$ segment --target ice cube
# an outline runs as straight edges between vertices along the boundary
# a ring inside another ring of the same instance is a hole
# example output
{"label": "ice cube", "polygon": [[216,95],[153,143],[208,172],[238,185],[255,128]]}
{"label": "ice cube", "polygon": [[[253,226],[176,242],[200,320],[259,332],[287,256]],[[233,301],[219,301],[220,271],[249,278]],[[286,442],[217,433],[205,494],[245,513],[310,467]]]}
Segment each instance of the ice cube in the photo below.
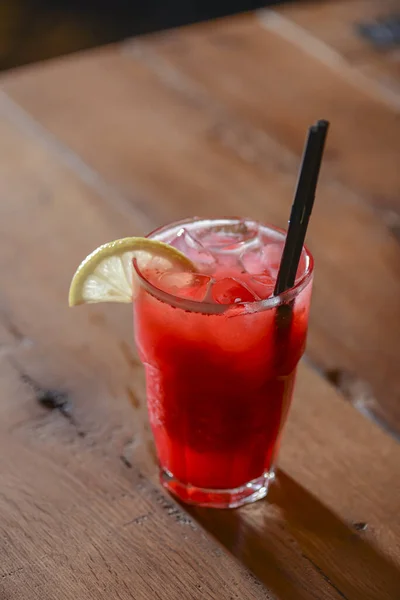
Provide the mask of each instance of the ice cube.
{"label": "ice cube", "polygon": [[275,283],[275,278],[267,274],[262,275],[256,275],[250,278],[248,282],[249,287],[262,299],[266,299],[272,296],[274,291]]}
{"label": "ice cube", "polygon": [[193,261],[199,270],[209,273],[212,272],[216,265],[216,260],[212,253],[197,239],[184,228],[181,228],[175,238],[169,242],[171,245],[185,254],[189,259]]}
{"label": "ice cube", "polygon": [[246,271],[251,274],[256,275],[261,275],[266,274],[276,278],[279,268],[283,247],[283,242],[281,243],[272,243],[262,247],[258,247],[254,249],[246,250],[241,254],[240,261]]}
{"label": "ice cube", "polygon": [[212,299],[208,297],[212,279],[208,276],[194,273],[172,272],[167,272],[162,274],[159,278],[157,285],[162,290],[178,297],[193,300],[200,302]]}
{"label": "ice cube", "polygon": [[258,296],[242,283],[233,278],[223,278],[213,284],[211,293],[212,295],[212,299],[218,304],[233,304],[241,302],[252,302],[260,299]]}
{"label": "ice cube", "polygon": [[[272,243],[265,246],[262,251],[262,258],[265,269],[264,273],[269,273],[275,280],[278,274],[284,246],[284,241],[276,243]],[[304,248],[300,257],[299,264],[296,276],[296,281],[302,276],[306,268],[307,262],[307,257]]]}
{"label": "ice cube", "polygon": [[243,267],[247,273],[252,274],[262,274],[264,270],[263,258],[262,253],[262,248],[255,248],[257,249],[247,250],[241,254],[240,261]]}
{"label": "ice cube", "polygon": [[234,252],[242,249],[248,244],[252,244],[258,240],[259,226],[256,222],[248,220],[239,220],[220,225],[216,225],[208,228],[199,235],[200,242],[212,251],[219,252]]}
{"label": "ice cube", "polygon": [[296,280],[297,280],[302,277],[306,270],[308,265],[308,260],[309,260],[306,253],[304,249],[303,248],[299,262],[298,269],[296,275]]}
{"label": "ice cube", "polygon": [[264,271],[269,272],[275,279],[278,273],[283,250],[284,242],[270,243],[263,247],[262,252],[262,258],[264,266]]}

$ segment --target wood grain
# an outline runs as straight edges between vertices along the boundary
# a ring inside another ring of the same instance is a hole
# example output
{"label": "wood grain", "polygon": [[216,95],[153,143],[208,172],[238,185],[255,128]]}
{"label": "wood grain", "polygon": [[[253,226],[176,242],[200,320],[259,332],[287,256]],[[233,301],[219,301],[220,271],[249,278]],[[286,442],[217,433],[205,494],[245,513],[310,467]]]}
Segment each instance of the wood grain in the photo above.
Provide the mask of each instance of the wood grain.
{"label": "wood grain", "polygon": [[338,2],[303,2],[290,5],[284,4],[276,10],[260,11],[259,17],[264,27],[276,33],[338,74],[360,90],[398,112],[400,108],[399,91],[398,53],[394,46],[378,47],[361,34],[361,28],[397,14],[398,4],[396,0],[347,0]]}
{"label": "wood grain", "polygon": [[[302,369],[295,403],[283,445],[280,473],[270,501],[232,513],[196,511],[192,514],[206,527],[267,586],[262,587],[203,535],[198,526],[158,490],[145,411],[142,370],[131,347],[130,316],[124,307],[102,306],[70,311],[65,302],[69,278],[78,254],[86,252],[87,243],[96,244],[96,236],[110,237],[129,228],[136,229],[134,213],[130,218],[88,189],[42,141],[2,120],[2,182],[8,189],[8,202],[2,205],[1,233],[3,283],[1,329],[2,359],[0,364],[3,395],[1,406],[2,481],[1,512],[7,525],[0,540],[9,557],[2,567],[1,590],[11,598],[19,598],[26,586],[32,585],[37,598],[53,598],[55,588],[60,598],[85,597],[157,598],[160,589],[166,598],[214,598],[216,588],[220,598],[377,598],[391,598],[399,583],[398,552],[399,447],[393,441],[361,417],[306,365]],[[66,395],[71,403],[69,419],[60,410],[48,410],[38,402],[45,391]],[[352,523],[367,522],[368,530],[357,534]],[[30,259],[10,261],[15,252]],[[11,242],[19,232],[16,248]],[[22,290],[29,290],[28,304]]]}
{"label": "wood grain", "polygon": [[289,4],[284,4],[273,11],[313,36],[316,42],[320,41],[325,44],[327,50],[332,49],[350,65],[359,66],[378,59],[383,66],[388,52],[383,51],[379,52],[364,38],[358,34],[357,26],[361,24],[372,23],[381,18],[396,14],[398,7],[397,0],[337,0],[325,2],[305,2]]}
{"label": "wood grain", "polygon": [[[400,247],[386,220],[397,214],[399,172],[396,166],[400,152],[398,120],[392,109],[366,95],[312,58],[303,56],[275,33],[267,32],[253,16],[194,27],[86,55],[77,60],[61,60],[4,79],[4,90],[54,136],[84,160],[85,170],[95,171],[148,222],[157,224],[191,215],[246,214],[285,226],[291,202],[305,128],[317,116],[331,117],[332,127],[317,202],[308,239],[318,264],[308,350],[311,360],[323,371],[343,371],[370,390],[367,402],[362,394],[350,399],[394,431],[400,432],[400,374],[398,368]],[[308,73],[315,71],[312,90],[301,74],[305,59]],[[293,112],[290,105],[294,93],[300,93],[299,107]],[[17,121],[21,110],[14,105],[12,111]],[[344,170],[350,173],[353,181],[345,183]],[[354,178],[357,168],[360,174],[360,190]]]}
{"label": "wood grain", "polygon": [[351,78],[346,77],[346,68],[339,70],[331,68],[305,46],[301,46],[284,34],[284,26],[268,29],[268,18],[251,16],[185,30],[178,36],[164,36],[158,43],[148,40],[152,50],[158,49],[163,60],[205,88],[239,116],[267,133],[287,148],[299,154],[303,144],[305,127],[325,114],[334,125],[330,134],[330,148],[326,163],[328,172],[353,189],[362,192],[371,202],[390,207],[398,206],[399,177],[392,164],[400,157],[396,118],[399,107],[388,106],[380,96],[370,95]]}
{"label": "wood grain", "polygon": [[[295,181],[303,126],[319,102],[325,107],[327,91],[315,89],[308,108],[299,105],[299,123],[278,107],[285,90],[272,93],[270,111],[261,111],[267,92],[258,79],[260,55],[276,88],[302,67],[289,43],[280,81],[263,44],[283,60],[285,53],[277,34],[264,30],[256,18],[244,17],[29,68],[3,77],[0,101],[0,267],[2,283],[0,294],[0,554],[0,597],[9,600],[93,598],[175,599],[398,600],[400,587],[399,516],[400,448],[395,441],[354,409],[308,362],[301,366],[294,405],[283,441],[278,477],[267,500],[236,511],[190,510],[190,514],[161,492],[146,413],[143,371],[132,344],[130,307],[106,305],[69,310],[65,305],[70,277],[81,258],[103,241],[147,231],[160,223],[191,214],[246,213],[284,226]],[[390,180],[378,201],[372,191],[383,163],[371,168],[372,141],[395,162],[397,126],[389,133],[394,111],[334,74],[325,74],[322,83],[338,96],[335,118],[340,131],[330,144],[309,240],[319,262],[308,351],[312,360],[324,368],[345,370],[372,384],[376,398],[367,407],[394,427],[398,426],[399,257],[399,244],[377,212],[384,206],[396,211],[395,195],[397,169],[391,162]],[[370,119],[362,137],[363,153],[348,145],[355,130],[349,115],[359,106]],[[362,164],[365,152],[368,183],[346,178],[346,159]],[[307,73],[320,73],[317,59],[308,58]],[[292,85],[302,88],[298,73]],[[376,280],[381,281],[381,293],[376,295]]]}
{"label": "wood grain", "polygon": [[[123,457],[127,447],[146,444],[150,437],[145,416],[142,372],[131,346],[130,312],[107,307],[90,311],[70,311],[65,302],[70,275],[82,254],[102,239],[134,231],[137,226],[134,214],[130,219],[90,190],[38,140],[15,129],[3,118],[1,125],[1,174],[2,196],[7,192],[7,202],[1,203],[1,257],[2,283],[0,330],[2,400],[1,405],[1,482],[0,507],[1,517],[1,598],[136,598],[213,598],[215,588],[223,598],[270,598],[268,592],[255,583],[250,575],[225,554],[170,500]],[[71,404],[70,418],[39,403],[44,393],[66,394]],[[127,397],[137,397],[136,419]]]}

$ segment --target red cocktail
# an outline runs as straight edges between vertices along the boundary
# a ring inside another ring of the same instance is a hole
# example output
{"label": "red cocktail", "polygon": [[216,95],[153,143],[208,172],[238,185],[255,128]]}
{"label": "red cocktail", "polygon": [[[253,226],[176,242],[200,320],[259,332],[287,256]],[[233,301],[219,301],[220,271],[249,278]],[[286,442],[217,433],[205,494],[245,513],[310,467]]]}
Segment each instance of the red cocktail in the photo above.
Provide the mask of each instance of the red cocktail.
{"label": "red cocktail", "polygon": [[242,219],[201,220],[197,219],[173,224],[158,230],[148,237],[171,244],[188,256],[196,266],[198,273],[176,272],[160,272],[150,264],[141,271],[135,266],[142,286],[134,306],[135,335],[138,348],[146,370],[148,408],[159,459],[163,485],[185,502],[217,507],[233,507],[265,496],[273,471],[281,431],[290,405],[298,361],[304,352],[311,295],[313,263],[311,255],[303,249],[295,286],[278,297],[272,296],[282,251],[285,234],[277,229]]}

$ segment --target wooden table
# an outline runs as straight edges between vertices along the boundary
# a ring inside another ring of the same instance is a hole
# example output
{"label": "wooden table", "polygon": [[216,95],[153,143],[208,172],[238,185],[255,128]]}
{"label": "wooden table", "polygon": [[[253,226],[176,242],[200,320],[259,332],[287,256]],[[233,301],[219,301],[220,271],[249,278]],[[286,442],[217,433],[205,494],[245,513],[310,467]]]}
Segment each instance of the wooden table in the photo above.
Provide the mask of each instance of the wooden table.
{"label": "wooden table", "polygon": [[[289,6],[165,33],[3,74],[0,96],[1,162],[0,419],[0,598],[7,600],[175,599],[396,600],[400,598],[400,447],[370,416],[395,433],[400,431],[400,242],[400,99],[398,51],[378,52],[355,34],[354,22],[387,13],[396,3],[385,0],[354,0]],[[300,370],[295,400],[284,438],[277,481],[266,500],[236,511],[185,510],[163,493],[157,481],[154,452],[146,416],[143,373],[132,342],[130,306],[101,305],[69,311],[66,301],[70,277],[81,258],[102,242],[127,235],[142,234],[159,224],[193,214],[245,214],[284,226],[288,214],[306,127],[320,116],[331,120],[332,127],[308,242],[318,260],[307,359]]]}

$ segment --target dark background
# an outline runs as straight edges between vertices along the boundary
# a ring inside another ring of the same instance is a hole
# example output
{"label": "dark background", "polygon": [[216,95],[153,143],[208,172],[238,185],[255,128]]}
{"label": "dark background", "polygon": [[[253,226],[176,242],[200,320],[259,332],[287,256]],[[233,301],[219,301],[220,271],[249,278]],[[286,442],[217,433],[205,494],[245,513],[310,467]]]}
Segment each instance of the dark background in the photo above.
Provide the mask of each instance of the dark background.
{"label": "dark background", "polygon": [[198,0],[93,0],[0,0],[0,69],[6,69],[91,47],[108,43],[132,36],[245,11],[282,3],[281,0]]}

